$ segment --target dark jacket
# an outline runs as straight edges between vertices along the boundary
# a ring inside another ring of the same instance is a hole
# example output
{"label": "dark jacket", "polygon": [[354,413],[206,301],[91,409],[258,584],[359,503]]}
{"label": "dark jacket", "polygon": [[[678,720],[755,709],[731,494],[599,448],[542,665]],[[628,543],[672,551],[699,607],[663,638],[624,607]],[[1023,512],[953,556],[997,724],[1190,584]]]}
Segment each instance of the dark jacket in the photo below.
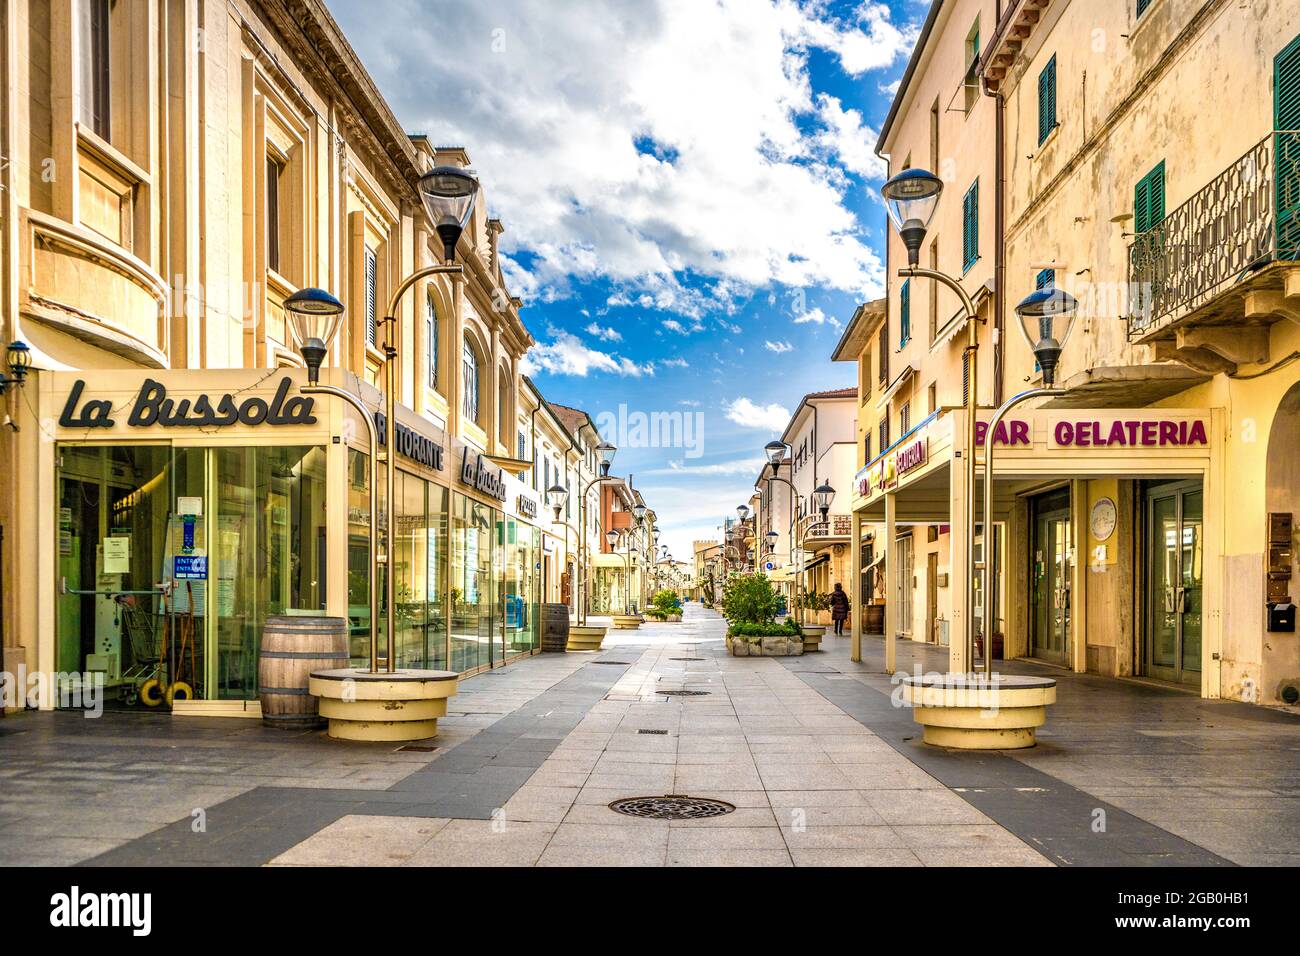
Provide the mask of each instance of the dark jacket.
{"label": "dark jacket", "polygon": [[836,621],[847,620],[849,616],[850,604],[847,593],[842,590],[834,590],[830,596],[830,603],[832,614],[832,619]]}

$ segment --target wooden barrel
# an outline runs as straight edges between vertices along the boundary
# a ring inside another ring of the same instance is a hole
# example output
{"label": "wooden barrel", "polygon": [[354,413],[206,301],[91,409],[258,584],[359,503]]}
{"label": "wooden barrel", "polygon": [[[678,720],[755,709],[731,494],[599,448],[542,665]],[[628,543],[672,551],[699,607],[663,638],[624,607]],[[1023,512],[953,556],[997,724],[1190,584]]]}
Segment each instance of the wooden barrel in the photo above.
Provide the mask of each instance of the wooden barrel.
{"label": "wooden barrel", "polygon": [[541,636],[541,651],[546,652],[565,652],[568,643],[570,622],[568,605],[561,603],[547,603],[542,605],[541,614],[542,631]]}
{"label": "wooden barrel", "polygon": [[884,634],[885,628],[885,604],[868,604],[863,607],[864,612],[863,631],[867,634]]}
{"label": "wooden barrel", "polygon": [[259,659],[259,686],[263,721],[269,725],[292,729],[312,728],[325,725],[318,715],[319,698],[308,694],[308,682],[311,671],[348,667],[348,623],[345,618],[321,616],[273,616],[267,618],[263,629]]}

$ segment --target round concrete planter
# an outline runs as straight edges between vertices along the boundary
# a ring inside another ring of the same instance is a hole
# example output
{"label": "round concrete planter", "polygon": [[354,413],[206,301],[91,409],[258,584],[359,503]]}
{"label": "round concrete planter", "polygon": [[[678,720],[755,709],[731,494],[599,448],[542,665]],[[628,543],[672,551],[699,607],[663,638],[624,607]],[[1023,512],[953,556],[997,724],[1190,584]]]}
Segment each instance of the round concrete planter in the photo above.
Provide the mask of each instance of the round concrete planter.
{"label": "round concrete planter", "polygon": [[637,629],[641,624],[643,619],[638,615],[612,615],[612,626],[617,629]]}
{"label": "round concrete planter", "polygon": [[671,614],[667,617],[667,621],[671,623],[680,623],[682,620],[682,614]]}
{"label": "round concrete planter", "polygon": [[408,741],[434,737],[437,733],[437,718],[445,716],[448,699],[458,691],[458,674],[452,671],[414,670],[381,671],[373,674],[363,667],[314,671],[309,677],[309,692],[320,699],[320,716],[329,721],[329,736],[341,739],[372,741]]}
{"label": "round concrete planter", "polygon": [[981,675],[947,674],[930,674],[902,678],[903,699],[912,705],[914,719],[923,726],[923,739],[928,744],[954,749],[985,750],[1023,749],[1036,745],[1035,729],[1045,723],[1047,707],[1056,701],[1056,680],[1048,678],[996,675],[989,682]]}
{"label": "round concrete planter", "polygon": [[572,625],[569,629],[567,651],[599,651],[607,632],[606,626]]}

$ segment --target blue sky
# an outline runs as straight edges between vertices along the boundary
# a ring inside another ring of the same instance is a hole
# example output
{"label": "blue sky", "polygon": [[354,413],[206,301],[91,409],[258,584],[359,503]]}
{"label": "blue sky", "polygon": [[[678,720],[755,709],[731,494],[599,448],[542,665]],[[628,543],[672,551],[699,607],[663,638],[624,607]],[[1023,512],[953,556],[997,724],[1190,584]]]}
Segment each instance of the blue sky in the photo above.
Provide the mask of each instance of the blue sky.
{"label": "blue sky", "polygon": [[853,365],[832,363],[829,356],[856,304],[882,294],[884,214],[875,194],[883,167],[873,154],[876,137],[928,6],[924,0],[620,0],[465,2],[455,0],[328,0],[329,7],[403,124],[437,142],[464,145],[482,181],[490,214],[502,218],[511,291],[525,299],[524,319],[538,343],[528,357],[529,372],[549,399],[613,416],[688,415],[685,447],[637,447],[632,434],[609,436],[621,446],[614,470],[632,477],[659,513],[663,538],[677,558],[689,559],[692,539],[716,537],[716,525],[751,493],[763,445],[779,432],[804,393],[854,384]]}

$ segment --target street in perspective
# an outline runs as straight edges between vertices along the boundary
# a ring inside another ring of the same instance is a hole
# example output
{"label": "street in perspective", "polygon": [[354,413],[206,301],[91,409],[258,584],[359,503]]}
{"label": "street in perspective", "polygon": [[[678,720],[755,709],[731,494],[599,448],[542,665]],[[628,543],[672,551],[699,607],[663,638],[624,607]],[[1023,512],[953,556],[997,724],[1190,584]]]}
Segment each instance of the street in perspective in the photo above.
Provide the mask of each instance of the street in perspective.
{"label": "street in perspective", "polygon": [[[569,885],[519,878],[508,898],[521,912],[602,891],[601,869],[648,895],[718,889],[700,869],[730,868],[738,899],[809,898],[816,884],[780,882],[783,868],[926,869],[926,893],[888,892],[889,925],[916,928],[939,899],[953,924],[1082,934],[1193,932],[1227,939],[1274,922],[1288,907],[1267,868],[1300,866],[1300,537],[1300,5],[1280,0],[588,0],[559,6],[528,0],[0,0],[0,866],[24,869],[11,909],[25,930],[93,939],[168,937],[239,912],[287,941],[347,870],[363,870],[371,904],[408,911],[414,868],[567,868]],[[227,867],[247,883],[237,910],[224,901]],[[384,912],[395,941],[420,924]],[[1015,905],[1055,891],[1058,907]]]}

